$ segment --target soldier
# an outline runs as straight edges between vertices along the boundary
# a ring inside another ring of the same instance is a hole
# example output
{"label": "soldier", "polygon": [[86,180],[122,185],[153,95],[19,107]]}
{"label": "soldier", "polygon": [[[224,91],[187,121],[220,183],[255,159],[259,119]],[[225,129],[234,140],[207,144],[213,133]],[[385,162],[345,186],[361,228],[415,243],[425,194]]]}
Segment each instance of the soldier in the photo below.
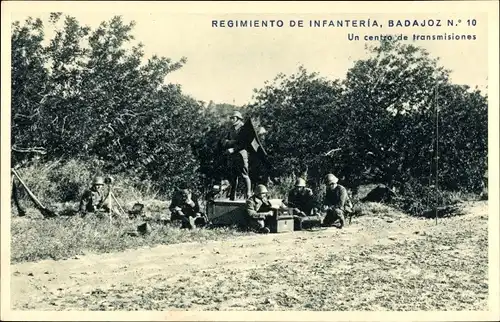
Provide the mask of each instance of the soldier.
{"label": "soldier", "polygon": [[267,216],[272,216],[273,214],[272,206],[267,197],[268,193],[266,186],[262,185],[258,185],[256,188],[255,194],[246,200],[247,220],[248,227],[257,232],[266,234],[270,232],[269,228],[265,226],[265,220]]}
{"label": "soldier", "polygon": [[292,215],[297,216],[304,217],[309,216],[312,214],[314,206],[314,200],[313,193],[311,189],[306,187],[306,181],[302,178],[298,178],[296,181],[295,186],[288,194],[287,206],[292,208]]}
{"label": "soldier", "polygon": [[184,184],[181,188],[176,190],[173,195],[171,205],[170,203],[169,209],[171,213],[171,221],[181,221],[181,228],[187,228],[192,229],[195,227],[200,227],[205,225],[207,221],[204,215],[200,211],[200,206],[198,202],[197,198],[193,198],[192,192]]}
{"label": "soldier", "polygon": [[347,189],[341,185],[338,184],[338,178],[331,174],[326,175],[326,181],[327,187],[326,192],[323,203],[324,209],[326,211],[326,215],[323,221],[323,226],[330,226],[334,225],[337,220],[340,222],[338,228],[342,229],[345,223],[345,218],[344,213],[352,211],[352,204],[347,192]]}
{"label": "soldier", "polygon": [[245,198],[249,198],[252,192],[251,187],[251,181],[249,175],[249,153],[245,148],[245,144],[240,137],[240,132],[244,124],[242,114],[236,110],[230,118],[232,126],[223,143],[224,149],[225,147],[230,156],[231,179],[230,182],[231,186],[230,199],[235,201],[238,177],[242,177],[245,183],[246,190],[245,193]]}
{"label": "soldier", "polygon": [[99,176],[94,178],[91,188],[85,191],[82,196],[79,207],[79,211],[83,218],[87,213],[93,213],[101,211],[104,212],[110,212],[109,206],[105,204],[108,196],[104,194],[104,187],[105,181],[103,177]]}

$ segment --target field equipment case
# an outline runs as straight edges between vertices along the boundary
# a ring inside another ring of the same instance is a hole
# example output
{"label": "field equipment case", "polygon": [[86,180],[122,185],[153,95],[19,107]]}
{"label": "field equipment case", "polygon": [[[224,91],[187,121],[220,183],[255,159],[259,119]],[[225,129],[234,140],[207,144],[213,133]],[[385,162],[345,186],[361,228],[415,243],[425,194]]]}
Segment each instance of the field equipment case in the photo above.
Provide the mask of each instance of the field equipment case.
{"label": "field equipment case", "polygon": [[[218,199],[214,200],[208,200],[206,207],[206,212],[208,220],[212,223],[213,226],[237,226],[241,228],[245,228],[247,224],[246,215],[246,208],[245,210],[246,200],[241,200]],[[274,215],[266,218],[265,222],[272,233],[290,232],[294,231],[294,218],[287,213],[283,214],[275,208],[274,211]],[[273,205],[279,202],[276,200],[270,200]]]}
{"label": "field equipment case", "polygon": [[243,227],[246,225],[245,208],[246,200],[239,200],[219,199],[217,200],[208,200],[206,207],[206,212],[209,222],[211,222],[213,226],[234,226]]}
{"label": "field equipment case", "polygon": [[279,214],[279,212],[275,210],[275,214],[272,217],[268,218],[269,228],[271,233],[278,233],[293,232],[294,230],[294,217],[288,214]]}

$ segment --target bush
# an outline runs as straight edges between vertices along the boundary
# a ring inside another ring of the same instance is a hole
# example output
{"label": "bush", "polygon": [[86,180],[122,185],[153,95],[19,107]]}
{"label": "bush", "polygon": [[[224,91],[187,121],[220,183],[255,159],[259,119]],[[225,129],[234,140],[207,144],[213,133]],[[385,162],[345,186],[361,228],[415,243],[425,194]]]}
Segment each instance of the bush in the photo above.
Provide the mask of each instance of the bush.
{"label": "bush", "polygon": [[[63,210],[60,206],[62,202],[75,207],[84,191],[89,188],[94,177],[99,175],[104,176],[108,175],[98,166],[99,162],[88,162],[75,159],[65,161],[56,161],[44,163],[36,162],[25,168],[18,170],[19,174],[28,187],[45,206],[56,205]],[[136,181],[124,175],[113,175],[113,193],[123,207],[130,207],[136,202],[154,199],[168,199],[168,196],[161,196],[150,181]],[[21,200],[27,200],[27,195],[24,189],[18,189]]]}
{"label": "bush", "polygon": [[435,186],[431,186],[419,182],[415,180],[411,180],[405,184],[398,198],[393,201],[393,204],[404,212],[414,216],[420,216],[424,212],[440,207],[454,205],[465,201],[477,199],[476,194],[458,191],[436,190]]}
{"label": "bush", "polygon": [[295,181],[296,180],[294,176],[290,176],[286,177],[280,178],[278,182],[271,183],[267,185],[267,187],[269,191],[269,198],[276,199],[281,199],[286,200],[288,196],[289,191],[294,187]]}

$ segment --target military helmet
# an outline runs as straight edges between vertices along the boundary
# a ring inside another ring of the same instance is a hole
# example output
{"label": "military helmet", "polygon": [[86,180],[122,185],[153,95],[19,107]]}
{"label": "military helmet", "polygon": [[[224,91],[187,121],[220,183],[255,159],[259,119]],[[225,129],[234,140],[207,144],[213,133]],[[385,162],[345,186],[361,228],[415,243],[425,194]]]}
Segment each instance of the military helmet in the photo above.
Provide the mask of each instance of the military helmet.
{"label": "military helmet", "polygon": [[338,182],[338,178],[337,177],[330,173],[331,174],[327,174],[326,179],[327,184],[333,183],[337,183]]}
{"label": "military helmet", "polygon": [[306,183],[304,179],[302,178],[298,178],[295,183],[295,186],[298,187],[305,187],[306,185]]}
{"label": "military helmet", "polygon": [[93,181],[93,185],[104,185],[105,181],[103,177],[99,176],[95,177]]}
{"label": "military helmet", "polygon": [[241,113],[242,112],[236,111],[231,115],[231,118],[237,118],[241,120],[243,120],[243,117]]}
{"label": "military helmet", "polygon": [[268,193],[268,191],[265,185],[264,185],[261,184],[256,187],[256,194],[259,194]]}

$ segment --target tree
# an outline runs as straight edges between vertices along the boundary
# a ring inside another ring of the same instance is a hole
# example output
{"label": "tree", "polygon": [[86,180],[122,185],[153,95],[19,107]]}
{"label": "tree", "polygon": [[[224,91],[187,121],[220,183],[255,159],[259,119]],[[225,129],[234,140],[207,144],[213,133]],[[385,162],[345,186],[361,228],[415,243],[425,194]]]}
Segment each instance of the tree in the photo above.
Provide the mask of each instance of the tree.
{"label": "tree", "polygon": [[[373,57],[366,60],[358,61],[348,72],[344,83],[346,106],[350,112],[344,133],[347,145],[354,147],[349,158],[359,160],[350,171],[360,173],[363,168],[370,169],[371,180],[399,186],[411,178],[415,178],[421,182],[427,181],[430,174],[435,172],[436,162],[435,140],[439,139],[440,169],[446,188],[454,188],[452,181],[459,182],[458,173],[447,175],[453,169],[464,173],[481,172],[483,161],[486,154],[486,143],[487,132],[486,113],[487,107],[485,99],[478,92],[470,94],[467,87],[454,85],[449,82],[449,71],[438,65],[438,59],[431,58],[428,52],[421,48],[392,41],[382,41],[380,45],[372,48]],[[461,129],[466,123],[462,117],[466,115],[482,121],[469,133]],[[465,149],[450,147],[452,142],[464,142],[465,146],[474,146],[475,161]],[[436,104],[440,110],[439,120],[441,136],[436,138],[435,128],[436,118]],[[467,158],[468,167],[458,159]]]}
{"label": "tree", "polygon": [[197,101],[183,94],[179,86],[165,82],[168,75],[182,67],[187,61],[184,57],[177,63],[168,58],[154,56],[144,62],[143,44],[132,44],[134,22],[126,23],[118,16],[102,23],[94,30],[86,26],[81,26],[75,18],[57,13],[52,13],[48,25],[55,29],[55,36],[44,46],[44,26],[41,19],[28,19],[23,26],[18,22],[14,23],[12,42],[13,143],[22,146],[42,146],[47,152],[46,159],[62,158],[67,160],[77,158],[85,160],[98,159],[106,170],[112,172],[127,172],[139,180],[154,179],[162,192],[167,192],[182,181],[192,181],[196,184],[199,164],[194,155],[192,144],[202,136],[202,105]]}
{"label": "tree", "polygon": [[[449,80],[449,71],[438,65],[439,60],[431,57],[424,49],[394,41],[382,41],[379,46],[370,47],[371,58],[357,61],[347,72],[346,79],[341,82],[327,80],[314,73],[308,73],[302,66],[296,74],[288,77],[282,74],[277,75],[273,82],[256,91],[256,103],[249,107],[252,115],[260,120],[268,131],[265,141],[271,159],[281,176],[300,172],[302,168],[308,169],[314,185],[318,182],[326,172],[333,172],[346,184],[354,188],[360,184],[371,182],[383,183],[403,189],[406,183],[411,181],[421,185],[429,185],[429,176],[434,174],[438,165],[440,183],[444,189],[476,190],[480,188],[487,152],[487,98],[477,91],[471,92],[468,87],[451,84]],[[439,137],[436,136],[436,107],[439,111]],[[439,158],[436,164],[436,143],[439,147]],[[472,125],[465,120],[479,120]],[[328,157],[324,153],[333,150]]]}
{"label": "tree", "polygon": [[[43,120],[43,111],[40,105],[44,100],[48,92],[46,84],[49,76],[45,66],[45,57],[44,48],[42,45],[44,34],[42,20],[29,18],[22,27],[19,22],[14,23],[12,27],[12,47],[11,56],[12,66],[11,70],[12,76],[12,97],[11,104],[12,108],[11,141],[11,145],[14,152],[19,151],[33,151],[33,149],[40,151],[45,151],[44,133],[43,126],[40,124]],[[13,153],[13,163],[15,164],[24,160],[30,156],[24,153],[19,154]]]}
{"label": "tree", "polygon": [[342,91],[338,81],[331,81],[318,77],[318,73],[309,73],[304,67],[300,67],[297,73],[288,77],[283,74],[279,74],[272,83],[267,83],[263,89],[255,90],[256,96],[256,102],[248,107],[252,116],[266,129],[267,133],[263,140],[269,155],[270,162],[273,164],[278,176],[297,174],[307,169],[311,170],[310,175],[317,181],[323,175],[322,171],[329,159],[323,157],[327,152],[338,146],[339,129],[338,125],[341,120],[338,112],[342,104]]}

